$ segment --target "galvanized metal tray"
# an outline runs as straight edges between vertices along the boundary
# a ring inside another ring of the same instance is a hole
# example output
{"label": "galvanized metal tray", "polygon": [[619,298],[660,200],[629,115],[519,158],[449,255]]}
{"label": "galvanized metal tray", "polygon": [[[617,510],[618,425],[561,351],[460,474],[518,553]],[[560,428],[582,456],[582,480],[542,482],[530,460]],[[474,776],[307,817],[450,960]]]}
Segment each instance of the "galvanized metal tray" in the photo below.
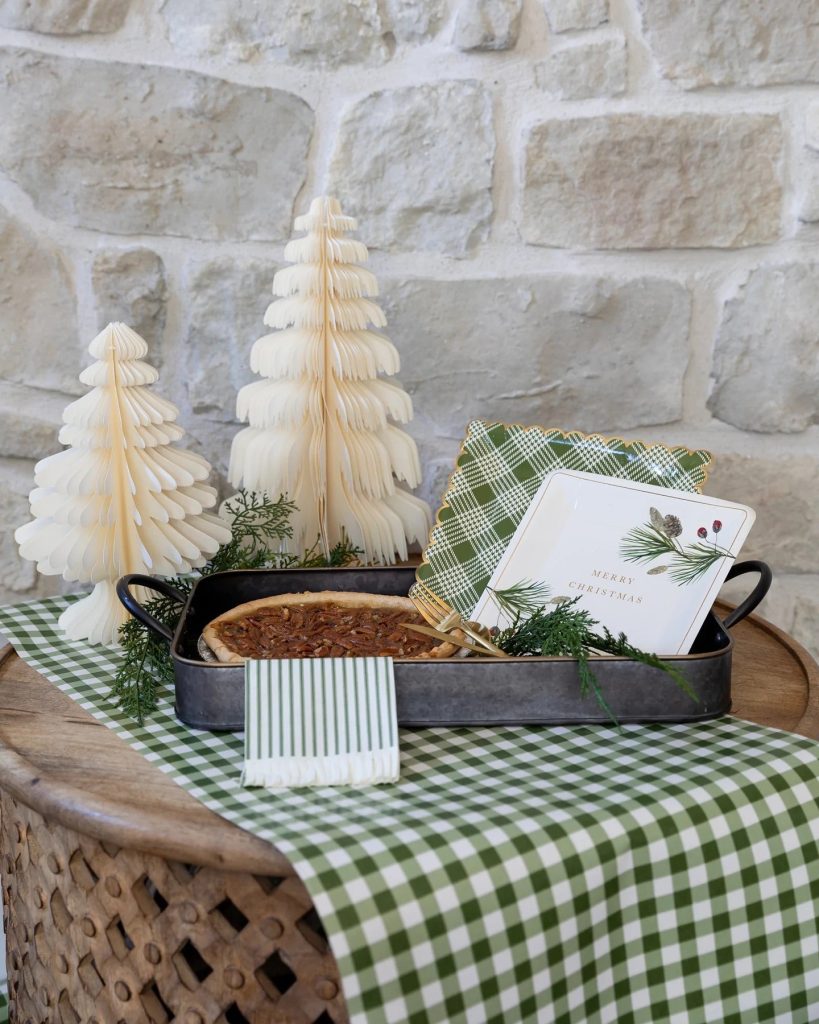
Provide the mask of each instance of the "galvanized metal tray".
{"label": "galvanized metal tray", "polygon": [[[201,578],[187,597],[163,580],[139,574],[121,577],[116,590],[128,611],[169,642],[175,674],[176,714],[186,725],[213,730],[241,730],[244,725],[244,667],[203,661],[197,646],[203,629],[212,619],[239,604],[270,595],[307,591],[339,590],[406,595],[415,577],[415,569],[388,567],[292,570],[252,570],[221,573]],[[398,724],[405,727],[591,723],[608,721],[593,697],[581,698],[576,659],[529,657],[502,659],[395,660]],[[753,610],[770,587],[771,572],[765,563],[747,561],[734,566],[728,578],[754,571],[761,577],[749,597],[723,622],[710,612],[689,655],[669,657],[684,675],[698,698],[695,702],[659,670],[616,657],[594,658],[594,670],[608,703],[620,722],[682,722],[716,718],[730,711],[731,656],[734,644],[727,630]],[[185,605],[175,634],[149,615],[129,591],[131,586],[147,586]]]}

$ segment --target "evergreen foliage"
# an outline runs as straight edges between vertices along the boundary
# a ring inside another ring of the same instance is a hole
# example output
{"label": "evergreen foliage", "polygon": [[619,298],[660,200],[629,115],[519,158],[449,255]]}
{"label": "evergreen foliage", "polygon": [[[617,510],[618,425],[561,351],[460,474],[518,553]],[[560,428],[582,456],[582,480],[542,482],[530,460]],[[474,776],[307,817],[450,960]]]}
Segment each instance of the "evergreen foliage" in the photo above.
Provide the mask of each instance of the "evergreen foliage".
{"label": "evergreen foliage", "polygon": [[[281,551],[282,544],[292,537],[291,517],[296,507],[283,494],[274,502],[267,495],[241,491],[225,504],[225,511],[232,521],[231,537],[195,575],[188,574],[171,578],[168,582],[183,594],[188,595],[199,577],[232,570],[247,569],[343,566],[355,561],[362,552],[342,536],[326,557],[319,550],[318,541],[300,557]],[[167,642],[134,618],[130,618],[120,628],[120,639],[125,656],[112,688],[112,697],[123,711],[143,725],[145,716],[156,710],[158,697],[163,688],[173,687],[174,673]],[[180,604],[164,595],[145,601],[144,609],[172,631],[176,629],[182,609]]]}
{"label": "evergreen foliage", "polygon": [[425,543],[431,519],[429,507],[407,490],[420,484],[421,470],[416,444],[398,425],[410,421],[413,408],[408,394],[390,378],[399,371],[399,355],[394,345],[377,330],[387,323],[381,308],[370,298],[379,294],[375,276],[359,264],[368,258],[364,244],[345,235],[357,226],[333,198],[316,198],[306,215],[296,219],[296,229],[308,232],[286,246],[285,258],[295,264],[277,272],[272,287],[277,299],[268,307],[264,322],[275,331],[256,340],[250,356],[251,369],[263,378],[241,388],[237,398],[237,416],[250,424],[234,437],[228,474],[233,485],[271,493],[287,493],[298,507],[292,515],[293,549],[299,551],[317,535],[325,559],[344,535],[364,552],[364,560],[388,563],[407,558],[409,542]]}

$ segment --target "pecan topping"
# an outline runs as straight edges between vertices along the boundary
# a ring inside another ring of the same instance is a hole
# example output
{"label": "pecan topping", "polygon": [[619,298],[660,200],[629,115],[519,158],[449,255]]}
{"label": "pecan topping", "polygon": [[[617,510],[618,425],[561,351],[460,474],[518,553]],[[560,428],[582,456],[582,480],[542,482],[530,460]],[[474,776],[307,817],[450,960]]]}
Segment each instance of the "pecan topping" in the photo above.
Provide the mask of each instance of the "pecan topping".
{"label": "pecan topping", "polygon": [[400,624],[406,622],[425,624],[417,613],[401,610],[360,607],[345,607],[330,603],[263,608],[238,619],[216,623],[215,627],[219,638],[229,649],[246,658],[283,658],[344,657],[376,655],[411,658],[421,656],[435,647],[438,641],[406,629]]}

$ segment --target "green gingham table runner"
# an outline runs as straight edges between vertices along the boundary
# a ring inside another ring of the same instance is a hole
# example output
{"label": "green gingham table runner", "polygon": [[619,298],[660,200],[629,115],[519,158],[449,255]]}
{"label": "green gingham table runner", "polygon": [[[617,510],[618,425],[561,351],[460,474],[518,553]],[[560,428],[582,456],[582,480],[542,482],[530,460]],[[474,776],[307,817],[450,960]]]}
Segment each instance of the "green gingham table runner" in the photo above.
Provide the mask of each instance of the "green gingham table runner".
{"label": "green gingham table runner", "polygon": [[174,719],[169,700],[143,729],[116,712],[108,701],[108,684],[117,664],[116,652],[61,640],[53,629],[69,598],[56,598],[0,610],[0,625],[22,657],[214,811],[275,844],[291,859],[315,902],[339,963],[351,1018],[357,1024],[514,1024],[525,1021],[546,1024],[706,1024],[810,1024],[819,1018],[819,743],[728,718],[698,725],[520,728],[402,731],[400,783],[360,790],[319,788],[272,793],[241,788],[242,738],[189,730]]}

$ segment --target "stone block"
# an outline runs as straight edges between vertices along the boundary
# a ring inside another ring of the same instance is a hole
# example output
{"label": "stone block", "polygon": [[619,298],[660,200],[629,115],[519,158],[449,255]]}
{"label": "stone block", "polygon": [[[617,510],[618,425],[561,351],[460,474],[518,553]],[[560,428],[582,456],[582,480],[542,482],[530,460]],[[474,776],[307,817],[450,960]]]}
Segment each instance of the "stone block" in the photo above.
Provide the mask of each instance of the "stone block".
{"label": "stone block", "polygon": [[257,378],[251,371],[249,363],[250,350],[254,341],[271,330],[263,324],[264,313],[272,298],[272,283],[276,268],[272,263],[227,257],[190,263],[184,274],[184,300],[185,320],[181,344],[187,354],[184,377],[187,396],[193,412],[211,420],[236,423],[236,393],[241,386]]}
{"label": "stone block", "polygon": [[101,34],[114,32],[122,26],[129,8],[130,0],[34,0],[0,0],[0,27],[58,35],[74,35],[88,33]]}
{"label": "stone block", "polygon": [[471,80],[451,81],[378,92],[364,98],[345,112],[330,169],[330,192],[345,197],[344,208],[359,219],[362,240],[370,247],[405,250],[431,250],[461,257],[475,244],[487,238],[492,211],[491,185],[495,141],[490,96],[480,83]]}
{"label": "stone block", "polygon": [[227,477],[229,455],[233,438],[240,428],[236,423],[217,422],[206,415],[190,414],[185,421],[186,435],[181,443],[186,449],[202,456],[211,464],[210,485],[217,489],[220,502],[237,490],[230,484]]}
{"label": "stone block", "polygon": [[221,0],[165,0],[162,10],[170,42],[179,53],[213,56],[220,60],[249,61],[260,59],[303,61],[334,65],[356,62],[379,62],[389,57],[388,41],[384,38],[390,27],[382,18],[377,0],[301,0],[297,3],[260,4],[255,0],[233,0],[228,5]]}
{"label": "stone block", "polygon": [[164,264],[160,256],[148,248],[127,249],[106,249],[95,254],[92,269],[92,284],[97,312],[98,328],[102,328],[112,321],[124,321],[144,338],[149,346],[148,362],[157,367],[161,364],[161,347],[166,318],[167,289]]}
{"label": "stone block", "polygon": [[557,33],[573,30],[590,29],[608,21],[608,0],[544,0],[545,9],[551,31]]}
{"label": "stone block", "polygon": [[261,4],[256,0],[233,0],[229,4],[219,0],[165,0],[161,8],[169,40],[178,52],[198,56],[214,56],[218,61],[248,62],[261,60],[333,67],[356,63],[373,66],[389,59],[396,44],[422,42],[432,37],[441,23],[444,7],[443,0],[304,0],[298,2]]}
{"label": "stone block", "polygon": [[522,0],[463,0],[457,10],[452,43],[459,49],[464,51],[481,50],[506,50],[514,47],[518,38],[522,8]]}
{"label": "stone block", "polygon": [[35,596],[35,587],[42,593],[55,593],[59,587],[53,578],[39,577],[35,563],[21,559],[13,535],[16,528],[30,519],[28,496],[34,485],[34,463],[26,460],[0,458],[0,603],[11,603]]}
{"label": "stone block", "polygon": [[708,407],[719,419],[744,429],[767,432],[798,432],[819,421],[819,318],[817,314],[817,296],[819,292],[819,264],[792,263],[780,266],[764,266],[752,272],[745,283],[725,305],[716,343],[713,368],[714,384]]}
{"label": "stone block", "polygon": [[538,86],[558,99],[571,100],[616,96],[625,92],[627,80],[627,52],[624,38],[620,35],[603,40],[576,43],[554,51],[548,58],[536,65],[535,73]]}
{"label": "stone block", "polygon": [[644,37],[662,74],[685,88],[732,84],[750,86],[819,81],[819,25],[815,0],[698,0],[639,0]]}
{"label": "stone block", "polygon": [[446,0],[383,0],[382,6],[388,26],[399,43],[416,43],[428,40],[438,31],[446,14]]}
{"label": "stone block", "polygon": [[798,218],[800,222],[811,224],[819,222],[819,154],[808,152],[799,169],[798,176],[800,180],[797,189],[797,204]]}
{"label": "stone block", "polygon": [[294,199],[304,179],[306,155],[313,127],[313,113],[303,100],[283,90],[242,86],[195,72],[168,68],[58,57],[37,52],[7,49],[0,51],[0,104],[7,114],[0,122],[0,170],[26,191],[43,214],[78,226],[115,233],[158,233],[209,239],[284,239],[289,235]]}
{"label": "stone block", "polygon": [[757,517],[742,551],[742,558],[759,558],[769,563],[776,572],[787,573],[819,572],[819,517],[815,514],[819,503],[819,457],[805,454],[750,455],[721,451],[714,446],[715,461],[703,490],[722,499],[740,502],[755,509]]}
{"label": "stone block", "polygon": [[777,115],[690,113],[660,116],[626,113],[550,120],[532,125],[525,140],[524,192],[522,233],[526,242],[548,246],[610,248],[739,247],[775,241],[781,234],[782,185],[780,163],[783,148],[782,127]]}
{"label": "stone block", "polygon": [[0,456],[39,459],[61,450],[57,437],[62,421],[62,414],[65,407],[72,399],[66,396],[0,380]]}
{"label": "stone block", "polygon": [[454,280],[398,279],[381,281],[382,300],[388,319],[386,330],[402,355],[401,382],[412,396],[416,414],[412,432],[432,449],[443,437],[448,444],[463,437],[467,422],[475,417],[575,429],[609,431],[674,421],[681,416],[683,378],[688,360],[689,293],[677,283],[648,276],[629,281],[559,274],[515,278]]}
{"label": "stone block", "polygon": [[417,418],[408,427],[409,432],[419,441],[419,451],[423,472],[423,477],[420,487],[415,493],[428,502],[434,514],[439,509],[450,478],[454,470],[462,438],[456,439],[424,438],[424,428]]}
{"label": "stone block", "polygon": [[0,277],[0,379],[77,394],[83,390],[77,378],[85,363],[84,348],[77,336],[73,273],[65,254],[48,240],[39,237],[27,226],[0,207],[0,249],[4,269]]}
{"label": "stone block", "polygon": [[807,146],[814,150],[819,150],[819,100],[815,100],[809,104],[806,111],[805,126],[805,139]]}

